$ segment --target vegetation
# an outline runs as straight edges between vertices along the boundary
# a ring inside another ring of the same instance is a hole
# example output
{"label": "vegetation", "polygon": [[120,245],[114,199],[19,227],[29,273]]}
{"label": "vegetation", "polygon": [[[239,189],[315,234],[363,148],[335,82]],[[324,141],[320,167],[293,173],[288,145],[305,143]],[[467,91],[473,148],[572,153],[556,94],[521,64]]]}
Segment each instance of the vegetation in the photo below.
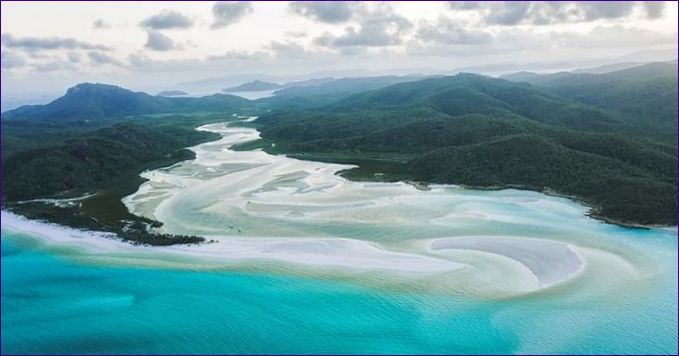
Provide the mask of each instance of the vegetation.
{"label": "vegetation", "polygon": [[[377,155],[390,165],[382,175],[374,169],[354,170],[349,176],[386,177],[496,188],[511,186],[537,190],[545,190],[575,197],[593,206],[593,216],[628,225],[675,225],[677,221],[677,161],[676,128],[670,141],[661,130],[650,130],[658,121],[650,118],[650,123],[632,111],[620,112],[602,104],[592,105],[526,84],[468,74],[398,84],[346,97],[323,107],[310,110],[279,110],[263,115],[257,120],[264,142],[275,145],[275,151],[299,157],[346,163],[369,162],[366,167],[378,167],[372,159]],[[658,96],[656,105],[676,108],[676,96]],[[647,73],[643,77],[655,78],[662,83],[667,79],[661,74],[653,76]],[[674,72],[674,89],[676,93],[676,66]]]}
{"label": "vegetation", "polygon": [[554,95],[613,112],[627,121],[634,125],[634,129],[639,133],[676,144],[677,120],[677,61],[646,64],[600,75],[581,73],[558,73],[549,75],[517,76],[512,76],[513,80],[526,82],[546,90]]}
{"label": "vegetation", "polygon": [[[143,181],[140,171],[166,166],[193,156],[185,147],[216,138],[211,134],[194,130],[198,125],[235,119],[235,113],[252,114],[267,112],[256,121],[241,124],[258,127],[263,138],[234,147],[241,150],[262,149],[272,153],[284,153],[297,158],[359,165],[340,174],[353,179],[448,183],[487,188],[518,187],[572,196],[592,206],[592,216],[627,225],[677,225],[677,101],[676,66],[647,65],[604,74],[565,73],[549,76],[522,74],[513,77],[535,84],[521,83],[469,74],[423,79],[415,77],[384,77],[323,80],[313,86],[284,88],[274,97],[251,101],[225,94],[199,98],[164,98],[99,84],[82,84],[68,90],[66,95],[45,106],[28,106],[2,113],[3,206],[27,216],[78,227],[114,232],[125,240],[158,245],[200,242],[202,237],[161,235],[148,231],[161,223],[131,215],[121,202],[121,198],[134,192]],[[88,198],[63,204],[52,204],[30,199],[71,197],[95,192]]]}
{"label": "vegetation", "polygon": [[[189,114],[158,114],[144,115],[128,118],[131,122],[115,123],[117,120],[100,120],[113,126],[94,130],[95,125],[78,129],[78,124],[66,122],[58,126],[42,127],[38,125],[33,126],[34,134],[15,141],[25,142],[30,139],[31,145],[13,146],[15,153],[3,157],[3,207],[28,217],[85,229],[113,232],[124,240],[142,244],[161,245],[195,243],[203,241],[201,236],[179,236],[150,232],[149,227],[159,227],[161,223],[131,214],[120,200],[124,197],[135,192],[144,180],[138,175],[143,170],[154,169],[171,165],[179,161],[193,158],[193,151],[182,148],[218,138],[216,134],[195,130],[196,126],[207,123],[228,121],[234,117],[220,113],[193,113]],[[48,198],[63,199],[82,195],[87,193],[94,193],[86,199],[56,204],[51,201],[31,200],[35,198]],[[12,124],[27,122],[21,120],[9,123],[10,130],[3,130],[3,145],[5,138],[18,138],[12,134],[27,132]],[[40,137],[49,137],[49,143],[39,144]]]}
{"label": "vegetation", "polygon": [[321,79],[316,81],[310,81],[294,83],[287,83],[283,89],[276,91],[276,95],[272,97],[261,99],[258,102],[262,103],[271,108],[284,109],[317,108],[332,103],[338,100],[354,94],[385,87],[396,84],[401,83],[419,80],[424,78],[417,76],[379,76],[375,77],[351,78],[334,79],[334,80]]}
{"label": "vegetation", "polygon": [[[187,129],[155,127],[151,128],[131,123],[119,123],[109,128],[105,128],[67,140],[62,145],[19,152],[3,162],[3,199],[5,207],[32,218],[42,219],[75,227],[114,232],[123,239],[143,244],[163,245],[202,242],[203,238],[195,236],[177,236],[149,232],[148,228],[160,223],[130,214],[121,202],[122,197],[134,192],[143,181],[139,174],[142,170],[163,167],[182,160],[193,158],[193,152],[181,148],[215,138],[212,134]],[[95,193],[90,198],[68,204],[52,204],[41,201],[31,201],[30,199],[47,197],[62,198],[81,195],[89,192]]]}
{"label": "vegetation", "polygon": [[24,106],[3,113],[3,122],[14,120],[58,120],[62,123],[66,121],[80,121],[87,122],[95,120],[118,118],[133,115],[161,113],[220,112],[234,112],[251,105],[247,99],[231,95],[219,94],[197,98],[187,97],[172,97],[154,96],[141,92],[134,92],[117,86],[101,84],[83,83],[68,89],[65,95],[46,105],[36,105]]}

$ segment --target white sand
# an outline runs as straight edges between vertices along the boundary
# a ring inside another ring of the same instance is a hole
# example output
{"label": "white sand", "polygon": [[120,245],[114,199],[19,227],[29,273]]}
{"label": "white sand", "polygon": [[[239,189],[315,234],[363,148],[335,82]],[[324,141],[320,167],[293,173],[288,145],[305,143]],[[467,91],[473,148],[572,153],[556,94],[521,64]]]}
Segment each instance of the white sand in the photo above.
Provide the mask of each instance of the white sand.
{"label": "white sand", "polygon": [[460,289],[498,290],[515,294],[548,287],[575,277],[583,268],[585,259],[580,255],[584,237],[599,233],[600,224],[585,217],[586,208],[572,201],[532,192],[507,190],[492,192],[469,190],[447,185],[431,185],[431,190],[421,191],[406,183],[373,183],[348,181],[335,173],[352,166],[298,160],[257,151],[232,151],[231,145],[259,138],[259,133],[252,128],[231,127],[226,124],[210,124],[198,129],[223,134],[221,139],[192,147],[197,159],[141,174],[149,180],[123,201],[132,213],[163,221],[162,232],[200,235],[218,242],[204,245],[159,247],[135,246],[95,233],[79,231],[30,221],[2,212],[3,227],[36,235],[52,243],[86,247],[89,253],[120,253],[131,258],[173,260],[185,257],[197,263],[228,265],[241,262],[274,262],[337,270],[380,271],[421,275],[437,274],[436,285],[448,284]]}
{"label": "white sand", "polygon": [[117,240],[108,234],[78,230],[56,225],[26,219],[20,216],[2,211],[2,227],[15,231],[33,235],[49,242],[62,245],[87,248],[88,252],[95,253],[120,252],[145,252],[161,258],[163,254],[168,255],[208,258],[213,262],[219,260],[229,263],[247,260],[263,260],[274,261],[319,267],[339,267],[360,270],[375,270],[404,273],[434,273],[454,271],[464,266],[462,264],[434,257],[412,253],[403,253],[386,250],[373,243],[358,240],[335,238],[224,238],[216,243],[196,245],[186,245],[161,247],[137,246]]}
{"label": "white sand", "polygon": [[551,240],[502,236],[466,236],[462,237],[443,238],[432,241],[431,246],[433,251],[451,249],[474,250],[503,256],[514,260],[526,266],[540,281],[541,286],[550,286],[568,279],[578,273],[583,268],[583,261],[579,255],[573,251],[572,247],[565,243]]}

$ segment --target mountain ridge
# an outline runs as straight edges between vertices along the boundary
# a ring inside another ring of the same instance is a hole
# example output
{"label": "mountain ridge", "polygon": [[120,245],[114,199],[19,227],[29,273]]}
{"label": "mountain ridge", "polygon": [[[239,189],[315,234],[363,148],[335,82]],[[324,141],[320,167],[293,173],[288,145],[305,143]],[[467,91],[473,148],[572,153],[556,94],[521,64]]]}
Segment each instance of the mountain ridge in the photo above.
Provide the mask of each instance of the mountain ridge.
{"label": "mountain ridge", "polygon": [[57,119],[68,120],[87,120],[145,114],[199,111],[211,111],[230,110],[244,106],[250,105],[250,101],[241,97],[225,94],[215,94],[198,98],[184,97],[172,97],[154,96],[144,92],[137,92],[114,85],[98,83],[80,83],[68,89],[64,95],[47,104],[22,106],[2,113],[3,120],[20,120],[24,119],[37,120],[44,119],[53,120]]}

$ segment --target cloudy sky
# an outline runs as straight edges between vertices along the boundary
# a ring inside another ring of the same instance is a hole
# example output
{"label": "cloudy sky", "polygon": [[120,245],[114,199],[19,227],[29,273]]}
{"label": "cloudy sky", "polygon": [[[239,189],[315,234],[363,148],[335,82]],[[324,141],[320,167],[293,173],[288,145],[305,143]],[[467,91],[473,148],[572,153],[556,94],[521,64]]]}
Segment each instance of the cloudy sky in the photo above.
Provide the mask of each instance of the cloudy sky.
{"label": "cloudy sky", "polygon": [[82,81],[108,82],[140,90],[173,89],[177,83],[227,76],[262,73],[287,78],[326,74],[367,73],[449,72],[460,69],[493,73],[525,69],[547,71],[627,61],[669,60],[677,57],[677,2],[666,2],[350,2],[26,2],[2,1],[2,96],[32,92],[64,91],[66,87]]}

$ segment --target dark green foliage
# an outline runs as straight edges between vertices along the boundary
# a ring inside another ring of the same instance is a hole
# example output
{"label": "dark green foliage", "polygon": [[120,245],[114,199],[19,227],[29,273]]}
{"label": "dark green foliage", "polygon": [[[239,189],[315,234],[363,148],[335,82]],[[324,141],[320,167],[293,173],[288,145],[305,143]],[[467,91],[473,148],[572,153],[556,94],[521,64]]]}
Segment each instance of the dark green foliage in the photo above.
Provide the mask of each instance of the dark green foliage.
{"label": "dark green foliage", "polygon": [[[376,156],[391,162],[389,176],[433,182],[463,184],[478,187],[497,187],[518,186],[530,189],[555,191],[560,194],[577,197],[594,207],[592,215],[620,223],[673,225],[677,223],[677,162],[676,129],[665,134],[673,139],[658,141],[658,133],[663,124],[655,119],[629,109],[624,112],[610,109],[619,103],[602,104],[624,90],[617,88],[596,88],[611,93],[610,98],[598,93],[601,102],[592,101],[585,103],[555,91],[548,92],[530,85],[468,74],[452,77],[436,78],[399,84],[351,96],[312,111],[272,111],[257,120],[263,139],[276,144],[275,151],[291,154],[296,157],[346,163],[357,163]],[[676,123],[676,68],[669,94],[657,96],[658,104],[673,108]],[[636,80],[655,78],[663,89],[668,81],[663,72],[653,75],[643,68]],[[354,178],[363,174],[371,180],[377,171],[368,167],[344,173]],[[651,115],[659,109],[648,107]],[[644,100],[639,109],[650,103]]]}
{"label": "dark green foliage", "polygon": [[154,130],[137,124],[121,123],[109,128],[100,129],[90,134],[67,140],[63,145],[19,152],[3,162],[3,196],[10,200],[17,200],[48,196],[68,190],[93,188],[108,179],[138,166],[143,163],[174,155],[179,158],[187,156],[175,151],[189,144],[189,140],[167,134],[161,130]]}
{"label": "dark green foliage", "polygon": [[[148,126],[129,123],[121,123],[68,139],[64,143],[46,148],[21,151],[3,161],[3,206],[30,218],[41,219],[74,227],[116,233],[120,238],[142,244],[161,245],[196,243],[203,241],[202,237],[190,236],[178,236],[148,232],[146,226],[156,226],[160,223],[130,214],[121,201],[122,197],[133,193],[144,180],[138,175],[141,171],[170,165],[179,161],[194,158],[194,152],[183,148],[216,138],[214,134],[194,130],[196,124],[217,120],[224,121],[224,115],[218,117],[198,119],[188,116],[166,116],[160,122],[150,117],[143,120]],[[41,202],[16,202],[23,199],[79,195],[89,191],[96,194],[71,206],[64,207]]]}
{"label": "dark green foliage", "polygon": [[276,95],[268,98],[260,99],[259,102],[264,103],[268,106],[279,109],[288,109],[317,108],[334,102],[350,95],[389,86],[395,84],[419,80],[424,77],[410,76],[378,76],[376,77],[350,78],[345,78],[328,81],[323,80],[319,85],[307,86],[309,85],[299,86],[295,85],[276,91]]}
{"label": "dark green foliage", "polygon": [[77,205],[64,207],[60,207],[39,202],[31,202],[33,203],[12,204],[11,211],[23,215],[29,218],[65,225],[76,228],[115,233],[118,238],[135,244],[163,246],[179,244],[197,244],[205,241],[204,237],[153,233],[147,230],[148,226],[158,227],[162,225],[158,222],[131,215],[131,220],[118,221],[112,225],[104,223],[97,217],[93,216]]}
{"label": "dark green foliage", "polygon": [[[3,152],[4,173],[3,198],[20,199],[94,188],[104,193],[83,203],[82,208],[112,225],[128,218],[119,198],[137,189],[140,169],[162,162],[169,163],[190,157],[190,152],[176,150],[203,140],[193,128],[200,123],[229,120],[230,116],[219,114],[199,120],[189,115],[153,115],[158,112],[237,109],[271,111],[251,123],[263,133],[260,141],[242,145],[241,149],[263,148],[272,153],[287,153],[297,158],[360,164],[361,168],[341,173],[353,179],[406,180],[462,184],[478,187],[499,187],[516,186],[574,196],[593,206],[592,215],[624,224],[654,224],[673,225],[677,223],[677,83],[676,67],[654,64],[601,75],[564,73],[551,76],[523,75],[519,79],[536,82],[532,85],[468,74],[419,80],[415,77],[356,78],[332,81],[317,86],[282,90],[277,96],[252,102],[220,95],[204,98],[159,98],[173,102],[148,101],[147,95],[116,88],[88,85],[82,88],[88,95],[78,100],[81,90],[70,89],[68,95],[46,106],[17,109],[3,115]],[[131,113],[148,127],[127,124],[73,137],[119,121]],[[118,172],[118,183],[108,185],[108,177]],[[113,215],[100,208],[115,206]],[[31,149],[53,145],[48,149]]]}
{"label": "dark green foliage", "polygon": [[625,120],[632,124],[638,132],[676,144],[677,120],[677,62],[663,62],[643,65],[599,75],[579,73],[559,73],[548,75],[523,76],[515,80],[526,82],[545,89],[554,95],[617,113]]}
{"label": "dark green foliage", "polygon": [[154,96],[141,92],[134,92],[117,86],[101,84],[83,83],[68,89],[67,93],[63,96],[46,105],[38,105],[24,106],[3,113],[3,121],[12,120],[30,120],[89,121],[114,118],[135,115],[161,113],[181,113],[205,111],[235,111],[251,105],[247,99],[231,95],[219,94],[197,98],[182,97],[178,98]]}
{"label": "dark green foliage", "polygon": [[493,78],[470,74],[462,74],[451,77],[435,78],[399,84],[366,93],[354,95],[328,106],[327,110],[333,112],[353,112],[365,110],[382,110],[397,111],[421,107],[430,107],[442,113],[454,116],[470,114],[484,114],[493,116],[515,114],[538,122],[572,128],[595,131],[620,130],[625,128],[624,124],[609,114],[601,110],[557,98],[529,85]]}
{"label": "dark green foliage", "polygon": [[[665,176],[604,155],[594,154],[564,147],[544,137],[523,134],[503,138],[493,141],[459,147],[450,147],[435,151],[411,162],[411,169],[423,175],[430,182],[452,182],[473,186],[522,186],[537,190],[548,188],[560,194],[582,197],[585,201],[597,207],[595,215],[622,222],[640,224],[676,224],[677,195],[676,182],[676,158],[664,157],[655,162],[670,172]],[[608,147],[616,142],[598,138],[599,147]],[[646,158],[655,157],[652,151]]]}

